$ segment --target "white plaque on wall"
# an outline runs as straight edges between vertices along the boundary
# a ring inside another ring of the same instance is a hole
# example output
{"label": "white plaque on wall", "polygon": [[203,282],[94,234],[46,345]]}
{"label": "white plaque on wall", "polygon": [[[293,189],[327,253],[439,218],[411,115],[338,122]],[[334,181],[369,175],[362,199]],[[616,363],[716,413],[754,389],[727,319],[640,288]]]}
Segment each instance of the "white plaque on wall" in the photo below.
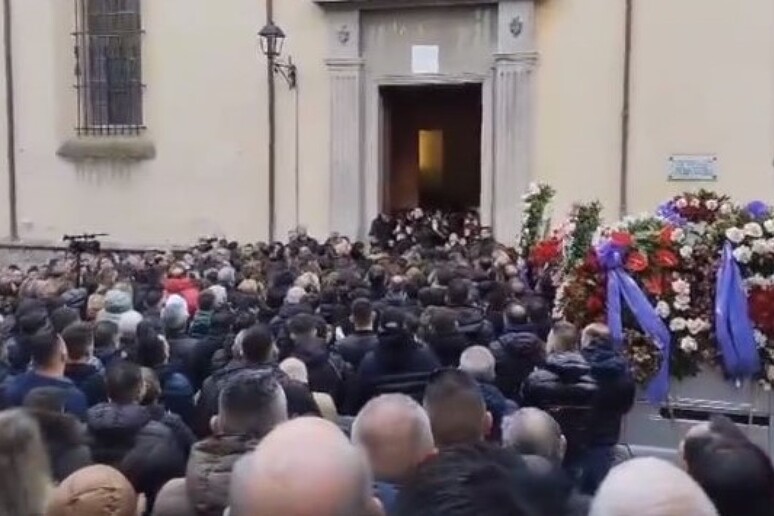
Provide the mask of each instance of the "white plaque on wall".
{"label": "white plaque on wall", "polygon": [[671,155],[668,161],[669,181],[717,181],[717,156],[713,155]]}
{"label": "white plaque on wall", "polygon": [[411,54],[412,74],[437,74],[439,71],[439,47],[436,45],[413,45],[411,49],[412,55]]}

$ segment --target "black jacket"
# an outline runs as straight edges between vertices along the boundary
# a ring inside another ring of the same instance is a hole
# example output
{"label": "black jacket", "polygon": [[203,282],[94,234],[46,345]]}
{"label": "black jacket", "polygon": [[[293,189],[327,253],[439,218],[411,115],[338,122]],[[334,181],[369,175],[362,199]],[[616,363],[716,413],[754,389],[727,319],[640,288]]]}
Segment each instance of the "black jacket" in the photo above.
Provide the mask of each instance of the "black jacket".
{"label": "black jacket", "polygon": [[427,338],[427,343],[433,351],[443,367],[457,367],[459,364],[460,357],[465,350],[469,347],[475,345],[466,334],[459,331],[445,333],[431,333]]}
{"label": "black jacket", "polygon": [[212,374],[213,366],[213,357],[218,350],[223,349],[224,344],[229,336],[226,334],[211,334],[199,341],[193,352],[192,364],[191,365],[192,370],[189,379],[195,391],[199,390],[206,378]]}
{"label": "black jacket", "polygon": [[356,369],[359,366],[365,356],[377,346],[378,340],[376,333],[370,330],[364,331],[356,331],[343,339],[336,344],[336,350],[343,359]]}
{"label": "black jacket", "polygon": [[476,344],[484,346],[488,345],[494,339],[494,332],[491,324],[482,309],[472,306],[449,306],[456,313],[458,326],[460,332],[466,335],[469,340]]}
{"label": "black jacket", "polygon": [[506,331],[496,340],[491,343],[489,347],[495,357],[496,365],[496,385],[505,395],[517,401],[519,400],[522,385],[525,379],[538,367],[542,366],[545,361],[545,346],[534,334],[515,331]]}
{"label": "black jacket", "polygon": [[364,358],[359,367],[349,409],[350,413],[356,413],[370,398],[379,393],[382,385],[389,383],[402,376],[416,374],[428,375],[440,367],[440,362],[431,351],[420,346],[409,332],[397,332],[388,332],[380,334],[378,346]]}
{"label": "black jacket", "polygon": [[323,392],[332,396],[338,407],[342,406],[344,399],[346,384],[350,376],[346,364],[341,357],[328,351],[326,343],[318,337],[302,338],[294,343],[290,356],[297,358],[307,366],[309,386],[312,392]]}
{"label": "black jacket", "polygon": [[89,406],[93,406],[99,403],[107,401],[106,386],[104,376],[102,371],[94,365],[81,363],[68,363],[65,369],[65,376],[71,380],[85,395]]}
{"label": "black jacket", "polygon": [[76,471],[92,464],[92,458],[91,451],[88,445],[88,438],[84,426],[74,417],[68,414],[36,410],[27,410],[29,414],[36,420],[39,425],[49,460],[53,477],[56,482],[60,482]]}
{"label": "black jacket", "polygon": [[92,453],[95,462],[112,466],[122,472],[130,481],[137,491],[146,495],[152,501],[159,490],[169,480],[182,476],[185,470],[185,454],[179,446],[172,430],[160,421],[154,420],[148,408],[137,405],[123,405],[104,403],[90,409],[87,416],[88,429],[92,439]]}
{"label": "black jacket", "polygon": [[170,363],[176,363],[180,367],[180,371],[189,379],[194,376],[195,358],[195,354],[199,340],[188,335],[183,331],[178,332],[168,332],[167,337],[170,353]]}
{"label": "black jacket", "polygon": [[269,325],[279,350],[279,359],[283,360],[288,357],[293,344],[291,340],[287,326],[288,321],[293,317],[302,313],[309,314],[314,314],[313,308],[309,305],[305,303],[300,303],[292,305],[286,304],[281,307],[277,315],[271,321]]}
{"label": "black jacket", "polygon": [[595,423],[591,418],[599,390],[597,383],[591,375],[591,367],[579,353],[568,352],[549,355],[544,366],[530,374],[522,386],[522,406],[534,406],[551,414],[558,422],[568,442],[567,458],[573,458],[574,455],[587,447],[589,443],[589,428]]}
{"label": "black jacket", "polygon": [[582,355],[590,365],[591,375],[599,386],[599,392],[594,406],[593,417],[594,424],[590,430],[589,440],[591,445],[613,445],[619,442],[622,418],[631,410],[635,399],[636,387],[626,359],[614,350],[610,343],[602,341],[592,343],[582,350]]}

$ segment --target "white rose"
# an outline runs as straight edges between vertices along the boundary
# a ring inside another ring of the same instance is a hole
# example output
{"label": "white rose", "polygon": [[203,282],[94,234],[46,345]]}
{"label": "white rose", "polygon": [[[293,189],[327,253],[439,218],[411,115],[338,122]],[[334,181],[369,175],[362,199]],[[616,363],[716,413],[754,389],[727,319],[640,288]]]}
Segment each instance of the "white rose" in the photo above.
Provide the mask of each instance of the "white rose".
{"label": "white rose", "polygon": [[706,208],[711,211],[714,211],[718,209],[718,201],[714,199],[708,199],[705,203]]}
{"label": "white rose", "polygon": [[701,202],[700,199],[696,198],[692,198],[690,202],[690,206],[694,208],[698,208],[701,206]]}
{"label": "white rose", "polygon": [[529,184],[528,189],[528,195],[532,196],[536,195],[540,193],[540,187],[537,183],[533,182]]}
{"label": "white rose", "polygon": [[749,223],[745,224],[744,229],[745,234],[753,238],[761,238],[763,235],[763,231],[759,223],[753,222]]}
{"label": "white rose", "polygon": [[679,228],[677,228],[672,232],[671,237],[672,242],[678,243],[682,241],[685,237],[685,233],[683,229]]}
{"label": "white rose", "polygon": [[676,279],[678,280],[673,281],[671,285],[673,290],[676,294],[681,295],[687,296],[690,292],[691,288],[689,283],[681,279]]}
{"label": "white rose", "polygon": [[733,252],[734,257],[738,263],[745,264],[749,263],[752,257],[752,250],[747,245],[743,245],[736,248]]}
{"label": "white rose", "polygon": [[692,335],[696,335],[701,332],[705,329],[705,322],[698,318],[694,319],[687,320],[687,329]]}
{"label": "white rose", "polygon": [[728,215],[732,213],[733,209],[733,207],[731,203],[726,202],[721,205],[719,210],[722,215]]}
{"label": "white rose", "polygon": [[685,198],[681,198],[677,200],[675,204],[677,208],[682,209],[688,206],[688,203],[686,199]]}
{"label": "white rose", "polygon": [[693,337],[687,336],[682,338],[680,342],[680,347],[684,352],[689,353],[694,352],[698,350],[698,343]]}
{"label": "white rose", "polygon": [[758,345],[759,348],[765,347],[768,341],[768,339],[764,333],[759,330],[755,329],[757,330],[754,330],[754,336],[755,340]]}
{"label": "white rose", "polygon": [[681,256],[685,259],[691,258],[693,251],[692,247],[686,245],[681,247],[680,251],[679,251]]}
{"label": "white rose", "polygon": [[706,233],[707,229],[707,223],[703,222],[701,222],[693,225],[692,229],[695,234],[699,236],[703,236]]}
{"label": "white rose", "polygon": [[767,254],[771,251],[768,242],[763,239],[757,239],[752,242],[751,246],[753,254]]}
{"label": "white rose", "polygon": [[668,303],[664,301],[659,301],[656,306],[655,309],[658,314],[661,318],[667,318],[670,314],[671,311]]}
{"label": "white rose", "polygon": [[751,276],[745,280],[745,283],[750,286],[765,286],[768,282],[761,274],[757,273],[755,275]]}
{"label": "white rose", "polygon": [[774,234],[774,219],[767,219],[763,224],[764,227],[767,233],[772,234]]}
{"label": "white rose", "polygon": [[674,308],[679,311],[687,311],[690,307],[691,300],[690,296],[686,295],[679,295],[675,297]]}
{"label": "white rose", "polygon": [[684,318],[680,317],[676,317],[670,321],[669,327],[671,331],[676,332],[685,330],[687,326],[687,322]]}
{"label": "white rose", "polygon": [[743,230],[737,227],[733,227],[726,230],[725,234],[727,239],[733,243],[737,244],[741,243],[744,239],[745,235]]}

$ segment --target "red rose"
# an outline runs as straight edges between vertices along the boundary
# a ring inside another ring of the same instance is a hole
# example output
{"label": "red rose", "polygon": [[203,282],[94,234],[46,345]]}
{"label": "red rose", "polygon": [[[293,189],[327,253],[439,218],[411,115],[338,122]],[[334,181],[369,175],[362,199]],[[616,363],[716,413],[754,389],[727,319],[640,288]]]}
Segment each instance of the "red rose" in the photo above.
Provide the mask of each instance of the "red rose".
{"label": "red rose", "polygon": [[676,255],[672,252],[666,249],[662,249],[655,252],[655,261],[658,266],[665,268],[673,268],[678,265],[679,261]]}
{"label": "red rose", "polygon": [[626,268],[632,272],[641,272],[645,270],[648,266],[648,261],[647,256],[642,253],[638,251],[632,251],[629,255],[626,261]]}
{"label": "red rose", "polygon": [[590,314],[594,314],[600,312],[604,309],[604,303],[599,297],[593,296],[588,299],[586,305],[587,310]]}
{"label": "red rose", "polygon": [[661,296],[664,291],[664,275],[660,274],[653,274],[643,280],[643,283],[647,292],[654,296]]}
{"label": "red rose", "polygon": [[617,246],[626,248],[631,246],[634,240],[631,234],[624,232],[616,231],[611,234],[611,241]]}
{"label": "red rose", "polygon": [[665,226],[661,231],[659,235],[659,244],[663,247],[670,247],[672,243],[672,237],[675,229],[671,226]]}
{"label": "red rose", "polygon": [[552,262],[561,255],[561,242],[555,238],[554,238],[537,243],[530,256],[530,262],[537,267],[541,267],[546,264]]}

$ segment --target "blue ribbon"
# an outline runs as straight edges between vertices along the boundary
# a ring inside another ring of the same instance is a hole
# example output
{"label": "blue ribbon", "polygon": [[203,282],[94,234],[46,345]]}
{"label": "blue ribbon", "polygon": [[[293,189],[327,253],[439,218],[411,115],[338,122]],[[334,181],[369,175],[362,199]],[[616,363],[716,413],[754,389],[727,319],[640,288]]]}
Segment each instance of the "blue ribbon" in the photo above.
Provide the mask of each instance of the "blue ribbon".
{"label": "blue ribbon", "polygon": [[660,404],[666,400],[669,390],[669,368],[671,337],[670,333],[663,321],[654,308],[645,294],[630,275],[623,270],[622,263],[623,250],[609,242],[600,247],[597,251],[600,263],[607,268],[607,322],[614,341],[619,347],[623,341],[623,325],[621,300],[625,301],[638,323],[641,329],[654,343],[661,353],[661,361],[659,370],[646,387],[646,391],[649,401],[654,404]]}
{"label": "blue ribbon", "polygon": [[725,242],[720,267],[718,272],[716,289],[715,312],[716,337],[722,356],[726,373],[733,379],[743,379],[755,376],[761,369],[760,357],[757,350],[753,326],[749,316],[747,300],[739,267],[733,257],[731,242]]}

